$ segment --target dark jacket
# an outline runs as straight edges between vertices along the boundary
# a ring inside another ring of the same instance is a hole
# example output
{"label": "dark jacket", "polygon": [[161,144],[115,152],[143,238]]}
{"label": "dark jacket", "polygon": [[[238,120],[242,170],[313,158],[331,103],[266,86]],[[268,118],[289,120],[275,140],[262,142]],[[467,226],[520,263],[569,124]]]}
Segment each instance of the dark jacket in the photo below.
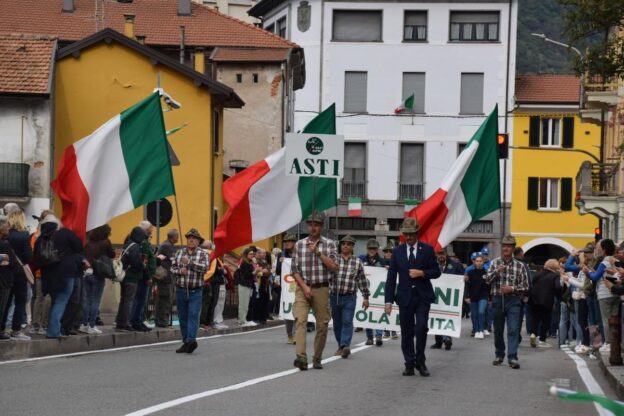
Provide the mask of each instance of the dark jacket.
{"label": "dark jacket", "polygon": [[485,274],[487,274],[487,270],[485,268],[479,269],[474,268],[467,274],[468,278],[467,287],[468,297],[472,303],[484,299],[488,299],[490,290],[489,286],[486,282],[484,278]]}
{"label": "dark jacket", "polygon": [[[33,257],[33,253],[30,241],[30,234],[26,231],[19,231],[11,228],[7,240],[11,246],[15,254],[24,265],[29,264]],[[26,279],[24,269],[18,264],[19,267],[14,268],[15,279]]]}
{"label": "dark jacket", "polygon": [[369,257],[368,254],[364,254],[359,256],[360,262],[361,260],[364,266],[379,267],[384,267],[386,266],[386,262],[384,260],[381,256],[377,255],[373,257]]}
{"label": "dark jacket", "polygon": [[530,304],[550,309],[553,307],[555,298],[560,295],[566,287],[562,287],[560,280],[560,275],[554,272],[547,270],[543,270],[535,275],[530,293]]}
{"label": "dark jacket", "polygon": [[5,266],[0,266],[0,289],[7,289],[13,287],[14,277],[18,268],[20,268],[15,255],[14,251],[9,243],[5,240],[0,240],[0,254],[7,254],[9,257],[9,264]]}
{"label": "dark jacket", "polygon": [[112,246],[110,239],[106,238],[105,240],[93,241],[88,241],[85,247],[85,255],[87,260],[93,268],[94,259],[98,259],[102,257],[107,257],[111,259],[115,259],[115,252]]}
{"label": "dark jacket", "polygon": [[443,266],[438,263],[437,262],[439,270],[440,268],[441,273],[448,274],[460,275],[464,275],[464,270],[463,266],[459,263],[454,261],[448,258],[447,257],[446,262]]}
{"label": "dark jacket", "polygon": [[282,263],[281,259],[284,258],[292,258],[292,251],[288,250],[283,250],[276,258],[276,275],[281,278],[282,270]]}
{"label": "dark jacket", "polygon": [[[385,289],[385,303],[396,303],[400,306],[408,306],[412,298],[416,296],[418,301],[432,304],[435,300],[435,296],[431,280],[440,277],[441,273],[432,246],[419,241],[417,244],[417,251],[415,261],[410,263],[408,257],[406,244],[402,244],[393,249],[393,254],[388,271]],[[424,277],[416,279],[409,278],[409,269],[419,269],[424,271]]]}
{"label": "dark jacket", "polygon": [[238,283],[242,286],[252,288],[254,287],[255,280],[254,269],[253,264],[243,261],[239,267],[240,273],[239,281]]}
{"label": "dark jacket", "polygon": [[172,259],[176,253],[176,249],[174,245],[169,240],[165,240],[161,245],[158,250],[157,255],[163,255],[167,258],[161,260],[159,265],[164,268],[168,271],[167,277],[161,281],[162,284],[173,284],[173,275],[171,272],[172,263]]}
{"label": "dark jacket", "polygon": [[52,236],[55,249],[57,250],[61,258],[60,262],[46,266],[41,268],[42,276],[42,287],[44,294],[50,293],[53,294],[64,288],[66,279],[81,277],[83,272],[82,265],[84,258],[84,253],[82,241],[73,231],[63,228],[59,230],[57,224],[53,223],[45,223],[41,225],[41,234],[38,240],[42,238],[48,238]]}
{"label": "dark jacket", "polygon": [[147,240],[147,236],[144,230],[139,227],[134,227],[124,245],[125,254],[123,260],[126,271],[124,281],[131,283],[136,283],[143,278],[146,265],[144,262],[145,255],[143,252],[143,243]]}

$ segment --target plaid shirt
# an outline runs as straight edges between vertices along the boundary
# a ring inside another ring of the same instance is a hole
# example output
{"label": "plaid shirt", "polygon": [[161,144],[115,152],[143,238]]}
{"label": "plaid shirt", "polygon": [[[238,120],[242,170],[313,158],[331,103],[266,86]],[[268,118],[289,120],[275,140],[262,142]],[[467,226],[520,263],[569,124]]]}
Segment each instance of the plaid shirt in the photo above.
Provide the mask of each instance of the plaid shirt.
{"label": "plaid shirt", "polygon": [[330,290],[333,294],[337,293],[341,295],[351,294],[355,293],[357,287],[362,293],[364,298],[367,299],[370,295],[370,293],[362,261],[354,256],[350,256],[346,261],[342,255],[338,258],[339,270],[335,276],[330,282]]}
{"label": "plaid shirt", "polygon": [[[329,283],[334,276],[334,273],[325,267],[319,256],[308,250],[308,237],[297,242],[293,251],[292,263],[291,270],[292,274],[299,273],[307,284],[314,284]],[[337,262],[337,248],[335,242],[324,237],[321,237],[318,243],[317,248],[322,254]]]}
{"label": "plaid shirt", "polygon": [[[492,296],[501,296],[501,285],[513,286],[513,290],[512,294],[518,296],[523,296],[528,293],[529,285],[529,280],[525,265],[521,262],[515,259],[511,259],[509,262],[505,262],[502,258],[497,258],[492,261],[488,273],[483,277],[489,285],[490,283],[490,292]],[[503,272],[499,273],[496,269],[501,265],[507,266]]]}
{"label": "plaid shirt", "polygon": [[[175,275],[177,286],[185,288],[193,289],[202,287],[204,283],[203,279],[210,266],[210,259],[209,255],[204,249],[196,248],[192,255],[186,247],[177,251],[172,262],[171,272]],[[182,264],[182,259],[184,256],[188,256],[190,262],[186,266]],[[185,267],[189,270],[187,275],[181,275],[180,270]]]}

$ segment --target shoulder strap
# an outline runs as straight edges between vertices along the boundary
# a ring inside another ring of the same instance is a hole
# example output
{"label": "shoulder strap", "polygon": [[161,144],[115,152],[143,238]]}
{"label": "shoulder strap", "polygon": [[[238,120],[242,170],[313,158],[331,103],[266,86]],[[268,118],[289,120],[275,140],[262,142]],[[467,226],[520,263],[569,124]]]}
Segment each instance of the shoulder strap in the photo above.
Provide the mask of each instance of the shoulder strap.
{"label": "shoulder strap", "polygon": [[122,253],[120,257],[120,259],[123,258],[124,255],[136,244],[135,242],[131,242],[128,246]]}

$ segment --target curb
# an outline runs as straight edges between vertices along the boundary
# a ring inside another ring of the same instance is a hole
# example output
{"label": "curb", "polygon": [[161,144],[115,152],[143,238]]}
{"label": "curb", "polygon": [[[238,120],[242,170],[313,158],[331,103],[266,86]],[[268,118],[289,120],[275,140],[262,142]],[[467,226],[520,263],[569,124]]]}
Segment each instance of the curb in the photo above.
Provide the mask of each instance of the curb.
{"label": "curb", "polygon": [[598,350],[596,353],[599,359],[599,365],[607,379],[612,388],[614,389],[619,400],[624,400],[624,366],[614,366],[610,365],[608,361],[609,357],[608,355],[603,356]]}
{"label": "curb", "polygon": [[[0,341],[0,362],[7,361],[67,354],[104,350],[123,347],[155,344],[156,343],[171,341],[179,341],[181,337],[179,328],[165,329],[155,328],[149,332],[108,332],[98,335],[78,335],[60,339],[34,339],[30,341]],[[199,329],[198,337],[217,335],[223,335],[248,332],[264,328],[276,327],[283,324],[283,320],[274,320],[255,327],[234,327],[220,330],[214,329],[207,331]]]}

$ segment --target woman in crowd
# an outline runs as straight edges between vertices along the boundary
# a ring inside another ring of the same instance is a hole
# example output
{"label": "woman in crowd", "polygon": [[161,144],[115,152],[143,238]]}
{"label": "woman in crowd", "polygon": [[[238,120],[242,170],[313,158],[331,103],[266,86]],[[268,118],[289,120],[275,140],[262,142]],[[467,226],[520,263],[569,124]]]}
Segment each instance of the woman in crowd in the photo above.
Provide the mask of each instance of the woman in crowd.
{"label": "woman in crowd", "polygon": [[468,295],[466,299],[470,306],[470,313],[472,321],[474,337],[477,339],[484,339],[485,333],[487,332],[485,324],[486,314],[486,310],[488,303],[490,289],[488,284],[484,281],[484,275],[488,272],[484,268],[484,260],[482,256],[477,256],[472,263],[476,266],[468,272],[464,279],[467,284]]}
{"label": "woman in crowd", "polygon": [[255,269],[256,267],[254,262],[255,252],[251,247],[244,250],[241,263],[237,272],[238,296],[238,314],[239,324],[244,327],[256,326],[256,323],[248,319],[248,315],[250,312],[250,305],[253,306],[253,299],[255,284]]}
{"label": "woman in crowd", "polygon": [[[17,260],[14,252],[7,240],[9,233],[9,226],[7,217],[0,215],[0,319],[2,319],[3,311],[8,307],[8,303],[12,288],[15,275],[14,271],[18,266]],[[5,340],[11,337],[3,332],[0,332],[0,340]]]}
{"label": "woman in crowd", "polygon": [[[78,331],[89,334],[100,334],[101,332],[96,326],[96,319],[99,312],[99,308],[105,284],[105,278],[110,276],[99,275],[104,271],[102,269],[108,265],[112,266],[112,259],[116,256],[110,239],[111,231],[111,227],[107,224],[90,231],[87,235],[87,243],[85,246],[85,253],[87,260],[92,266],[90,274],[86,274],[83,281],[84,287],[82,324]],[[104,267],[97,267],[101,263]]]}
{"label": "woman in crowd", "polygon": [[582,354],[586,354],[591,351],[589,329],[587,296],[591,291],[592,282],[582,270],[582,268],[588,264],[588,259],[583,252],[579,254],[579,267],[581,268],[577,275],[569,278],[568,283],[573,289],[571,297],[572,297],[577,315],[579,333],[581,342],[575,347],[575,352]]}
{"label": "woman in crowd", "polygon": [[[34,289],[35,295],[33,304],[32,321],[32,333],[40,335],[45,335],[48,322],[48,316],[51,303],[50,295],[43,295],[41,276],[41,270],[36,270],[33,266],[33,271],[35,279]],[[34,252],[35,243],[41,232],[41,221],[48,215],[54,213],[50,210],[47,209],[42,211],[41,215],[34,218],[38,220],[37,230],[30,236],[30,244]]]}
{"label": "woman in crowd", "polygon": [[[531,347],[552,347],[546,341],[547,336],[550,328],[551,316],[555,300],[563,290],[562,279],[567,280],[568,276],[564,274],[557,259],[550,259],[546,261],[543,270],[538,273],[534,277],[529,299],[531,310],[532,326],[534,333],[531,334],[530,339]],[[539,340],[538,342],[535,332],[539,330]]]}
{"label": "woman in crowd", "polygon": [[251,315],[253,321],[262,324],[266,323],[269,315],[270,291],[270,272],[271,268],[270,261],[270,257],[267,259],[267,252],[262,249],[258,249],[256,256],[256,275],[257,283],[256,288],[257,292],[257,296],[255,296],[255,306]]}

